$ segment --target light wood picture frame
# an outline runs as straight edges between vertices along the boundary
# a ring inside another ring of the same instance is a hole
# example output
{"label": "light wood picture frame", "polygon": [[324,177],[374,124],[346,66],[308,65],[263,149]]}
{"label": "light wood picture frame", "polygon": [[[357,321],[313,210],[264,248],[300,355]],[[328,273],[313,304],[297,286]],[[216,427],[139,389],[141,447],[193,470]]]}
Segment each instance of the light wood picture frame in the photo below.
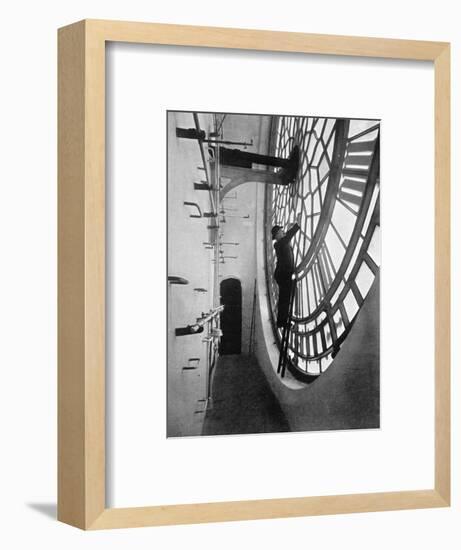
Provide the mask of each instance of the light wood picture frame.
{"label": "light wood picture frame", "polygon": [[[446,43],[219,28],[95,20],[84,20],[58,30],[58,92],[58,206],[59,210],[58,267],[58,520],[83,529],[100,529],[274,518],[450,506],[450,45]],[[430,61],[434,64],[435,86],[435,327],[435,411],[434,486],[412,491],[336,495],[171,505],[120,509],[106,508],[105,496],[105,48],[108,41],[319,54]]]}

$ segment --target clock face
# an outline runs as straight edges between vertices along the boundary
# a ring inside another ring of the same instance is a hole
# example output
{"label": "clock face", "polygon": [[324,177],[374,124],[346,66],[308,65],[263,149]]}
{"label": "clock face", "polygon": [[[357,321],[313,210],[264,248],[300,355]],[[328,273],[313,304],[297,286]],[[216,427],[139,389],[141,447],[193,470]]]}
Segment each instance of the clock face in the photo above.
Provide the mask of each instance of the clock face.
{"label": "clock face", "polygon": [[[294,145],[300,148],[300,162],[296,180],[288,186],[268,185],[266,191],[266,255],[269,298],[273,319],[277,312],[278,286],[274,278],[276,259],[271,236],[272,225],[286,226],[300,214],[300,229],[291,241],[296,268],[296,292],[293,304],[292,320],[294,324],[289,337],[288,368],[296,376],[308,382],[313,380],[329,367],[349,333],[379,270],[380,259],[379,194],[379,121],[300,117],[274,117],[270,153],[287,159]],[[273,325],[279,341],[282,333]]]}

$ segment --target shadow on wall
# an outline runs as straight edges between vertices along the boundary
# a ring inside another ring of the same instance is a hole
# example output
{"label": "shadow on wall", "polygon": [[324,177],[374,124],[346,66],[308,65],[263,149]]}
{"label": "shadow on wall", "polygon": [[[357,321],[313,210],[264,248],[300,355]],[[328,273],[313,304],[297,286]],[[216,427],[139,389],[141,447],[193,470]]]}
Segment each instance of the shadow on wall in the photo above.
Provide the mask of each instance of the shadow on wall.
{"label": "shadow on wall", "polygon": [[26,503],[27,507],[34,510],[47,517],[55,521],[57,518],[57,507],[56,503]]}

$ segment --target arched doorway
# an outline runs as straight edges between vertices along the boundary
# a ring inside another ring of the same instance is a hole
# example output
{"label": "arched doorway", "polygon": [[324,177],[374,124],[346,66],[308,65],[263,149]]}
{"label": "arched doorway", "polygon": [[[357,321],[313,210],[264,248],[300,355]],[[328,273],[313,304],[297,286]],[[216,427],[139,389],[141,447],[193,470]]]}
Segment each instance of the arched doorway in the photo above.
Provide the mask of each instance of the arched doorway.
{"label": "arched doorway", "polygon": [[221,339],[220,350],[220,355],[235,354],[241,354],[242,311],[242,290],[240,280],[233,278],[229,278],[222,281],[220,285],[221,305],[225,306],[220,318],[221,328],[223,334]]}

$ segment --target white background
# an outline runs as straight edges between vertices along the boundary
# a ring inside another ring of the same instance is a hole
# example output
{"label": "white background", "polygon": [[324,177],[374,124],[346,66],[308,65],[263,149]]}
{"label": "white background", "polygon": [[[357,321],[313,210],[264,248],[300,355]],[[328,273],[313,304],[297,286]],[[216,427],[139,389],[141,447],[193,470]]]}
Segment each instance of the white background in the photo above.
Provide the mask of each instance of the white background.
{"label": "white background", "polygon": [[[108,267],[112,283],[110,319],[113,329],[108,340],[109,363],[110,439],[108,458],[111,472],[109,505],[117,507],[314,495],[423,489],[433,487],[433,349],[433,226],[434,222],[433,179],[433,64],[300,56],[114,44],[108,49],[108,186],[110,199],[106,209],[110,213]],[[230,437],[166,438],[165,297],[165,159],[165,110],[177,108],[218,111],[324,115],[381,119],[382,256],[381,375],[381,429]],[[213,75],[213,82],[225,82],[234,74],[243,85],[206,89],[204,75]],[[167,82],[159,80],[158,73],[168,73]]]}
{"label": "white background", "polygon": [[[456,3],[445,0],[434,3],[392,1],[373,4],[364,1],[296,2],[292,1],[260,3],[236,0],[229,4],[219,4],[214,1],[171,1],[164,4],[133,0],[129,2],[86,0],[63,4],[45,0],[39,3],[17,1],[3,7],[2,51],[1,122],[1,176],[2,194],[0,220],[2,260],[0,295],[2,375],[1,395],[2,443],[0,485],[2,489],[1,509],[2,525],[0,540],[6,548],[42,547],[53,548],[172,548],[186,545],[190,548],[245,548],[256,544],[274,549],[289,545],[364,549],[458,547],[461,505],[458,474],[460,401],[454,390],[453,430],[454,438],[453,507],[449,509],[280,520],[91,533],[83,533],[52,520],[56,499],[56,109],[56,28],[84,17],[106,18],[216,25],[294,31],[453,41],[453,200],[454,212],[459,202],[459,164],[455,158],[459,146],[459,55],[461,44]],[[459,292],[454,285],[453,354],[453,388],[459,388]],[[453,281],[460,280],[459,238],[453,238]],[[461,234],[459,217],[454,216],[453,236]]]}

